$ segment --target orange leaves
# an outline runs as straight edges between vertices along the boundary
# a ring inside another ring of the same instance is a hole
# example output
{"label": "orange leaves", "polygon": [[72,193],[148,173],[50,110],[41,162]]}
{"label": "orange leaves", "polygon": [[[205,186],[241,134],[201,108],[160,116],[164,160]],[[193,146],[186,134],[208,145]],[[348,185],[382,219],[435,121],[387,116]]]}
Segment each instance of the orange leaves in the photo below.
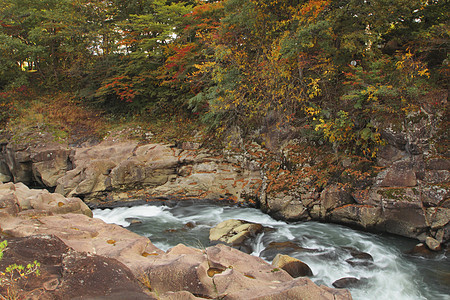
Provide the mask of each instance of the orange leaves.
{"label": "orange leaves", "polygon": [[128,102],[132,102],[135,97],[140,93],[133,89],[133,84],[128,76],[117,76],[109,80],[110,82],[100,87],[97,92],[99,94],[107,93],[109,90],[113,90],[116,95],[123,101]]}
{"label": "orange leaves", "polygon": [[320,13],[324,10],[326,9],[330,2],[329,0],[311,0],[304,4],[300,10],[301,14],[304,16],[309,16],[308,19],[310,22],[316,19],[319,14]]}

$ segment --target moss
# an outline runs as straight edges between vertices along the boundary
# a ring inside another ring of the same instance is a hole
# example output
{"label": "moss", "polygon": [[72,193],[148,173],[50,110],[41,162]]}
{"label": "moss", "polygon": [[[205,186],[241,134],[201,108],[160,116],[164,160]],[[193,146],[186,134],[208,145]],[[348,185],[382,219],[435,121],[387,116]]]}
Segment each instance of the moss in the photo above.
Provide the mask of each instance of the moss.
{"label": "moss", "polygon": [[395,200],[410,201],[412,200],[410,196],[407,193],[407,189],[403,188],[386,188],[388,189],[379,190],[378,193],[379,194],[383,196],[383,198]]}
{"label": "moss", "polygon": [[275,268],[271,270],[272,273],[277,272],[281,271],[280,270],[279,268]]}

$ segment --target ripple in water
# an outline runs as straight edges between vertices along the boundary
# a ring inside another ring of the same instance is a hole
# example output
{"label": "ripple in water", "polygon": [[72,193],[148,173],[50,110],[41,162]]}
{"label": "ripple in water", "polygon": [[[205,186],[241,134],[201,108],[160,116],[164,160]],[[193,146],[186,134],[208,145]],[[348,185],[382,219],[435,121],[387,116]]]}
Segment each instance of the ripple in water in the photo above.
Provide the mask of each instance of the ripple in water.
{"label": "ripple in water", "polygon": [[[450,260],[445,255],[435,259],[427,259],[409,256],[402,253],[414,247],[416,241],[398,237],[378,235],[356,231],[340,225],[313,222],[291,223],[276,220],[256,209],[220,206],[211,204],[192,204],[188,206],[181,204],[175,207],[155,206],[149,205],[114,209],[94,210],[94,216],[108,222],[123,226],[136,233],[149,237],[154,244],[162,250],[166,250],[180,243],[199,248],[207,247],[209,243],[209,229],[222,221],[229,219],[240,219],[272,227],[276,231],[266,233],[257,237],[252,254],[259,256],[270,242],[292,241],[305,248],[314,249],[314,251],[303,251],[290,254],[308,264],[314,273],[312,280],[318,284],[324,284],[331,287],[334,281],[344,277],[367,278],[366,283],[358,288],[350,288],[353,299],[370,300],[388,299],[403,300],[433,299],[450,299]],[[369,253],[373,258],[373,263],[366,265],[352,265],[345,261],[352,257],[349,249]],[[132,223],[131,219],[140,221]]]}

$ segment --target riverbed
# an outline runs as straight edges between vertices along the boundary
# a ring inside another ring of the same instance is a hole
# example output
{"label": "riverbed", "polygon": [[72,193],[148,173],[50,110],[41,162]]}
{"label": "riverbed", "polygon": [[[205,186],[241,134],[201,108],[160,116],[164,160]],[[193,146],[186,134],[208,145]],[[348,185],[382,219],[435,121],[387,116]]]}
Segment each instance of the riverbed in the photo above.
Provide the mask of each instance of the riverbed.
{"label": "riverbed", "polygon": [[[275,229],[258,236],[252,246],[252,255],[260,256],[270,263],[272,258],[265,249],[271,242],[283,242],[290,241],[307,250],[288,254],[301,260],[309,265],[315,275],[310,278],[317,284],[324,284],[331,287],[333,282],[343,277],[353,277],[363,280],[361,285],[350,289],[353,299],[378,299],[414,300],[421,299],[450,299],[450,258],[442,252],[431,259],[404,254],[415,246],[417,241],[397,236],[375,234],[358,231],[341,225],[312,222],[304,222],[288,223],[276,220],[256,209],[200,203],[180,203],[172,207],[161,205],[146,205],[127,208],[121,207],[112,209],[94,210],[94,216],[110,223],[115,223],[141,235],[149,237],[153,244],[164,251],[180,243],[197,248],[209,247],[209,229],[222,221],[230,219],[239,219],[257,223]],[[370,254],[374,260],[364,263],[352,263],[351,251]]]}

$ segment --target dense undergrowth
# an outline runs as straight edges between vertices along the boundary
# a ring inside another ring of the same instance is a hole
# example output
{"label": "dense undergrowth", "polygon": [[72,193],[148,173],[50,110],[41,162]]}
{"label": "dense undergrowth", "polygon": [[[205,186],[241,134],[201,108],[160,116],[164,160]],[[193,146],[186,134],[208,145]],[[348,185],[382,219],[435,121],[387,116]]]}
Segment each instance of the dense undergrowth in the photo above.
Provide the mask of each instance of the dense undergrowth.
{"label": "dense undergrowth", "polygon": [[113,129],[132,127],[152,132],[155,140],[202,140],[224,147],[246,144],[242,140],[253,140],[275,152],[284,140],[295,139],[314,145],[326,145],[337,152],[373,160],[385,142],[382,133],[387,127],[401,130],[409,117],[424,114],[435,115],[442,119],[436,139],[438,147],[448,139],[448,93],[449,57],[448,2],[439,0],[427,1],[362,1],[344,0],[274,1],[270,0],[176,1],[153,0],[137,1],[57,1],[3,0],[0,11],[0,124],[6,129],[16,131],[43,126],[55,136],[55,140],[83,141],[84,136],[104,137]]}

